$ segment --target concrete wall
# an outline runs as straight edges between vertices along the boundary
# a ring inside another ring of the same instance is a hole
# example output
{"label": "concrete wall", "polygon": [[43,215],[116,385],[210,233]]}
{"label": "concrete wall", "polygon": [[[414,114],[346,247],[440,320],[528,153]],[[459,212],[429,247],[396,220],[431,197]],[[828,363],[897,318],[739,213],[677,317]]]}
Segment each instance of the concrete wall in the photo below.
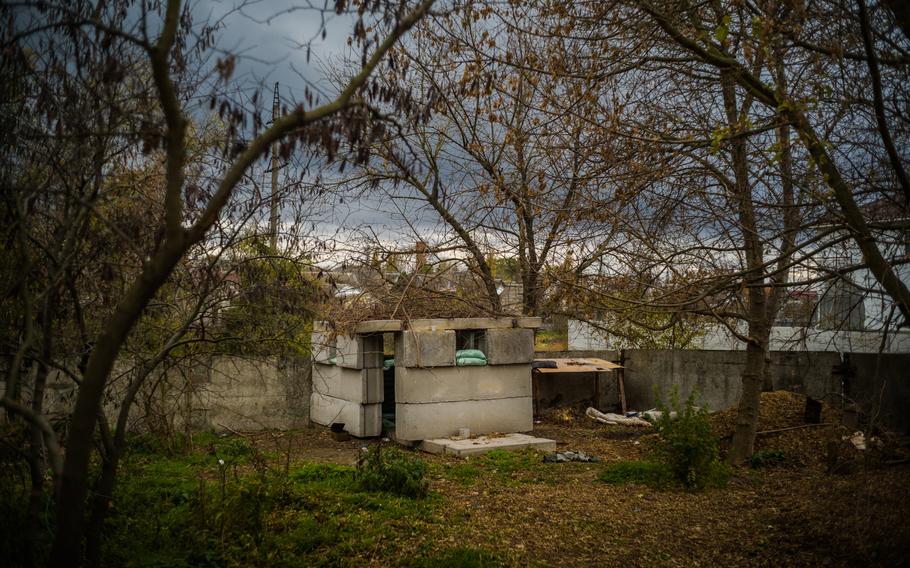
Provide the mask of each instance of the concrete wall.
{"label": "concrete wall", "polygon": [[269,359],[264,361],[255,361],[234,357],[221,357],[213,360],[209,369],[203,369],[202,380],[193,390],[191,416],[194,429],[221,429],[228,428],[240,431],[248,431],[264,429],[284,429],[305,427],[308,421],[310,385],[309,361]]}
{"label": "concrete wall", "polygon": [[[261,359],[220,356],[161,370],[148,377],[131,410],[128,426],[131,431],[177,432],[183,431],[222,430],[252,431],[266,429],[288,429],[305,427],[309,420],[311,380],[311,364],[307,357],[272,357]],[[73,381],[60,372],[50,373],[45,398],[45,410],[48,415],[61,417],[69,414],[75,402],[76,388]],[[109,421],[114,423],[120,410],[119,404],[130,377],[131,364],[121,360],[112,372],[103,409]]]}
{"label": "concrete wall", "polygon": [[[771,355],[772,382],[775,389],[790,390],[838,404],[844,396],[858,404],[863,413],[890,428],[910,433],[910,353],[853,353],[843,354],[848,370],[843,372],[841,354],[829,352],[791,351],[773,351]],[[696,388],[709,409],[722,410],[735,406],[741,393],[741,376],[745,360],[745,351],[653,350],[624,350],[623,355],[625,393],[629,409],[640,410],[651,408],[656,402],[654,392],[667,393],[676,385],[683,400]],[[534,394],[544,399],[560,397],[568,403],[573,396],[588,400],[593,390],[592,382],[584,384],[581,376],[556,375],[559,379],[544,387],[543,392]],[[619,362],[621,353],[616,351],[569,351],[556,353],[538,353],[537,357],[596,357]]]}
{"label": "concrete wall", "polygon": [[861,409],[874,414],[872,418],[890,427],[910,434],[910,353],[896,355],[892,354],[880,357],[872,354],[851,354],[848,360],[852,371],[844,377],[845,387],[848,396],[859,404]]}
{"label": "concrete wall", "polygon": [[[745,351],[645,350],[626,350],[623,364],[625,368],[625,392],[629,408],[643,410],[655,406],[655,388],[664,398],[673,386],[678,387],[681,401],[697,390],[705,404],[712,410],[722,410],[736,405],[741,395],[741,377],[745,362]],[[837,388],[832,383],[831,369],[841,361],[837,353],[781,352],[772,352],[772,382],[776,388],[797,389],[819,399]]]}
{"label": "concrete wall", "polygon": [[[771,351],[819,351],[841,353],[878,353],[881,347],[882,335],[881,331],[836,331],[813,328],[782,326],[774,326],[771,331],[770,346]],[[568,349],[575,351],[599,351],[613,349],[623,345],[624,339],[606,334],[585,322],[569,319],[568,330]],[[741,351],[745,349],[745,343],[733,335],[725,327],[718,325],[709,325],[704,327],[704,333],[694,339],[688,349],[693,350]],[[884,348],[885,353],[910,353],[910,331],[899,331],[891,330],[887,336]],[[738,331],[743,334],[748,333],[745,324],[741,323]]]}

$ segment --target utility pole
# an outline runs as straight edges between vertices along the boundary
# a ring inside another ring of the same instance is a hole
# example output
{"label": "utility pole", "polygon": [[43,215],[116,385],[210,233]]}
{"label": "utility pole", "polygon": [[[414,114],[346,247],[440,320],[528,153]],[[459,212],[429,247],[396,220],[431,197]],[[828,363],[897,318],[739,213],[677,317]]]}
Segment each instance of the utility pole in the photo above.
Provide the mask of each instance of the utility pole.
{"label": "utility pole", "polygon": [[[272,144],[271,153],[271,185],[270,208],[270,251],[273,255],[277,253],[278,205],[278,183],[279,161],[278,155],[279,149],[279,144],[277,140]],[[280,103],[279,98],[278,82],[275,82],[272,115],[272,125],[277,119],[280,111],[279,106]]]}

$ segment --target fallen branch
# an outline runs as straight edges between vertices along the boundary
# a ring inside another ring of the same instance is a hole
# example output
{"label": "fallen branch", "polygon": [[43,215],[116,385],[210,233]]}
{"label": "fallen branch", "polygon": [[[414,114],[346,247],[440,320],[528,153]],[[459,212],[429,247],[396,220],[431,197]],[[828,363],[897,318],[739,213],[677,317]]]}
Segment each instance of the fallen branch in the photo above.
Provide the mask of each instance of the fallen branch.
{"label": "fallen branch", "polygon": [[764,431],[756,432],[756,436],[761,435],[776,433],[793,430],[807,428],[827,426],[834,426],[834,423],[818,423],[816,424],[807,424],[777,429]]}

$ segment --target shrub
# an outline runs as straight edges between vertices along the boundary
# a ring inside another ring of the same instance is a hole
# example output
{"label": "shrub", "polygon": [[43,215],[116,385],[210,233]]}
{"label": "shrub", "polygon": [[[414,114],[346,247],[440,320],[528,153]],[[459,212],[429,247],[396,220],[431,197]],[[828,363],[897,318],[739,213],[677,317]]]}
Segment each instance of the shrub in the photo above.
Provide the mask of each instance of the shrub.
{"label": "shrub", "polygon": [[718,438],[713,435],[707,409],[696,407],[694,391],[687,399],[684,405],[680,404],[678,392],[674,387],[670,397],[670,408],[659,400],[658,407],[661,411],[661,416],[655,421],[655,428],[659,435],[657,454],[659,461],[668,467],[673,477],[690,489],[697,489],[725,484],[729,474],[727,467],[719,460]]}
{"label": "shrub", "polygon": [[380,443],[369,449],[358,463],[357,478],[360,485],[365,491],[382,491],[412,498],[421,498],[427,495],[428,485],[424,477],[427,468],[425,462],[419,459],[413,458],[396,448],[383,447]]}

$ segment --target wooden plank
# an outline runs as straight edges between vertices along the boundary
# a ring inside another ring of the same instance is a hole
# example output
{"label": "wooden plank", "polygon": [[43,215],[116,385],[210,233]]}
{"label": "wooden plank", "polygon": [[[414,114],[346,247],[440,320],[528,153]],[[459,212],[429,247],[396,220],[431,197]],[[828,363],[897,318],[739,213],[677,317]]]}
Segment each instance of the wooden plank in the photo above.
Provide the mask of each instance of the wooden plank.
{"label": "wooden plank", "polygon": [[620,369],[616,374],[618,383],[619,395],[622,414],[625,415],[627,411],[627,407],[625,394],[624,387],[624,369]]}
{"label": "wooden plank", "polygon": [[546,374],[569,373],[586,373],[610,371],[623,368],[617,364],[598,358],[552,358],[550,359],[534,359],[537,361],[553,361],[557,364],[557,368],[535,368],[541,373]]}
{"label": "wooden plank", "polygon": [[601,376],[601,372],[596,372],[594,376],[594,396],[592,405],[596,408],[600,408],[601,388],[600,380]]}

